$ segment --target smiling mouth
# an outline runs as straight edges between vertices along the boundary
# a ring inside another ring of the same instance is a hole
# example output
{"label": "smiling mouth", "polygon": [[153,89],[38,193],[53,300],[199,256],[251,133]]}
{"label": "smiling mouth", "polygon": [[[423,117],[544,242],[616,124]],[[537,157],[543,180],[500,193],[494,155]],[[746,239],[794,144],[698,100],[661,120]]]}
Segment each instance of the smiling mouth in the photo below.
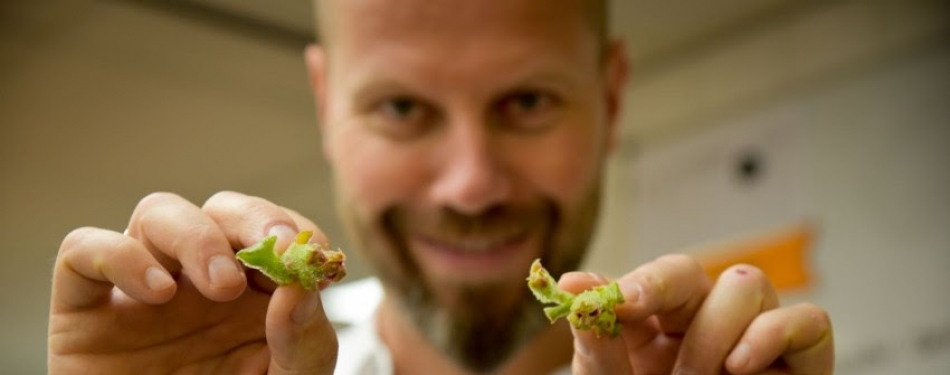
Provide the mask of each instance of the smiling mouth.
{"label": "smiling mouth", "polygon": [[473,236],[465,238],[444,239],[423,235],[417,235],[416,240],[426,246],[437,250],[457,253],[461,255],[470,254],[474,255],[487,254],[504,250],[518,245],[525,241],[529,235],[527,231],[505,236]]}
{"label": "smiling mouth", "polygon": [[525,231],[514,234],[503,236],[467,236],[449,239],[415,235],[411,241],[417,261],[424,264],[423,268],[439,276],[459,280],[478,280],[493,279],[520,272],[534,256],[531,231]]}

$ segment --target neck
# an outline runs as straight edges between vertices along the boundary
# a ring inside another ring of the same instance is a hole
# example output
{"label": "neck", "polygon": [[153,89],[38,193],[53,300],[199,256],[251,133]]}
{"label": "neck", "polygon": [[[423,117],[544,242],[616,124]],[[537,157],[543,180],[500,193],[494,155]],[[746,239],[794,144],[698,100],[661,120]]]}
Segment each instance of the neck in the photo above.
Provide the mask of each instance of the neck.
{"label": "neck", "polygon": [[[401,309],[388,292],[377,313],[379,335],[384,344],[389,348],[393,361],[395,375],[430,373],[453,375],[476,375],[460,367],[448,358],[423,335],[412,321]],[[567,322],[563,319],[543,331],[521,348],[504,364],[491,375],[528,374],[545,375],[570,364],[573,353],[572,337]]]}

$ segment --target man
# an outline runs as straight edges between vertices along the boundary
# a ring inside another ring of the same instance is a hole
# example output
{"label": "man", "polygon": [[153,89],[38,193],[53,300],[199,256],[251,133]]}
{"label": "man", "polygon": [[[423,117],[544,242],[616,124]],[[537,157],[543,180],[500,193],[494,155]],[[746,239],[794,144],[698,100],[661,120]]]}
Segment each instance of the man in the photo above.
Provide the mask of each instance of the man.
{"label": "man", "polygon": [[[339,211],[357,248],[372,262],[386,290],[368,337],[386,346],[386,353],[346,367],[391,368],[396,374],[547,374],[570,369],[576,374],[774,374],[831,374],[834,350],[830,325],[824,310],[808,304],[779,308],[775,291],[759,270],[749,266],[732,267],[714,285],[695,262],[686,256],[666,256],[618,278],[626,302],[616,310],[623,329],[618,337],[598,337],[560,323],[548,325],[524,283],[530,261],[538,257],[557,275],[577,268],[590,238],[598,209],[604,162],[617,136],[617,119],[628,67],[622,44],[606,39],[604,2],[575,0],[329,0],[318,3],[322,45],[307,48],[306,58],[323,132],[323,149],[334,170]],[[77,229],[65,238],[55,267],[49,333],[50,373],[127,373],[131,372],[331,374],[338,357],[337,336],[323,313],[318,293],[307,293],[298,285],[276,287],[235,262],[233,252],[275,233],[283,250],[299,230],[315,230],[315,242],[328,242],[316,225],[297,213],[259,198],[223,191],[198,207],[169,192],[149,195],[135,209],[125,234],[92,228]],[[609,281],[604,276],[566,272],[559,286],[577,292]],[[351,361],[358,348],[349,341],[339,348],[339,357]]]}

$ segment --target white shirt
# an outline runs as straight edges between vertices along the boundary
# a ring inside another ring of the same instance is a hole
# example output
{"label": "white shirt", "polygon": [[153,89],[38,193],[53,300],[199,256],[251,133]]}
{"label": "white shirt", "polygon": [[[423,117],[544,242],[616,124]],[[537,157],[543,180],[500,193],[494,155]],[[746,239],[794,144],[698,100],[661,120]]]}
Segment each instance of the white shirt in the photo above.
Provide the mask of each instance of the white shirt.
{"label": "white shirt", "polygon": [[369,318],[360,323],[337,332],[339,347],[335,375],[390,375],[394,373],[392,360],[390,352],[380,339],[374,318]]}
{"label": "white shirt", "polygon": [[[324,291],[322,296],[328,317],[332,322],[350,324],[345,328],[337,331],[339,346],[335,375],[390,375],[394,374],[393,363],[390,351],[382,341],[377,328],[375,312],[382,297],[382,289],[377,279],[364,279],[330,288]],[[570,368],[565,366],[550,375],[570,375]],[[349,296],[344,300],[344,295]]]}

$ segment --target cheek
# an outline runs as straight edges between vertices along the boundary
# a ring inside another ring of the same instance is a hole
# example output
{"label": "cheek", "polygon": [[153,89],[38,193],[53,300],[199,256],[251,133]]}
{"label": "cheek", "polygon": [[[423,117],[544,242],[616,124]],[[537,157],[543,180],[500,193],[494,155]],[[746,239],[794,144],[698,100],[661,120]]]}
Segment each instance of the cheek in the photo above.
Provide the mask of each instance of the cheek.
{"label": "cheek", "polygon": [[603,153],[600,137],[597,132],[593,132],[588,128],[577,126],[563,129],[554,134],[529,144],[520,144],[511,159],[520,171],[522,176],[538,189],[542,190],[544,194],[552,197],[562,204],[573,206],[585,197],[597,177]]}
{"label": "cheek", "polygon": [[418,157],[378,137],[360,130],[358,126],[344,126],[335,133],[334,142],[335,151],[331,161],[336,174],[338,192],[356,211],[361,218],[375,218],[384,210],[407,199],[418,189],[417,185],[422,178],[420,168],[412,168],[418,164]]}

